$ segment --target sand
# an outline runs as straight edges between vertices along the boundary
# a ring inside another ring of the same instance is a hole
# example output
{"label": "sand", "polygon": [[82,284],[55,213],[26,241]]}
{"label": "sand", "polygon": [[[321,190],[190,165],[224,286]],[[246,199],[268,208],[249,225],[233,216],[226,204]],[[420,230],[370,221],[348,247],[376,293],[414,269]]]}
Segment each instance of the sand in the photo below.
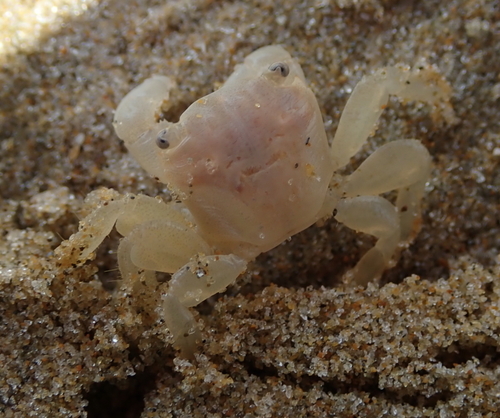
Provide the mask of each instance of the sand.
{"label": "sand", "polygon": [[[0,243],[0,417],[327,417],[497,417],[500,409],[500,215],[500,9],[496,1],[290,1],[149,1],[3,0],[0,5],[0,223],[3,238]],[[95,259],[79,267],[57,257],[53,251],[78,228],[78,220],[95,207],[104,190],[84,205],[85,195],[102,187],[124,192],[169,195],[164,185],[155,182],[134,161],[112,131],[113,111],[126,92],[154,73],[169,75],[179,84],[168,117],[174,120],[191,102],[221,86],[238,62],[257,47],[281,43],[299,60],[322,109],[328,135],[332,137],[345,102],[361,77],[384,65],[433,63],[453,87],[452,102],[459,121],[453,125],[432,118],[432,110],[422,105],[391,100],[375,135],[352,162],[351,169],[388,138],[419,138],[432,154],[434,166],[424,197],[422,231],[380,283],[372,283],[365,289],[342,286],[341,277],[373,243],[370,237],[358,235],[333,221],[312,227],[258,258],[234,287],[195,308],[204,340],[194,361],[182,360],[170,344],[171,338],[160,319],[154,295],[143,299],[119,290],[119,274],[116,268],[116,232],[98,249]]]}

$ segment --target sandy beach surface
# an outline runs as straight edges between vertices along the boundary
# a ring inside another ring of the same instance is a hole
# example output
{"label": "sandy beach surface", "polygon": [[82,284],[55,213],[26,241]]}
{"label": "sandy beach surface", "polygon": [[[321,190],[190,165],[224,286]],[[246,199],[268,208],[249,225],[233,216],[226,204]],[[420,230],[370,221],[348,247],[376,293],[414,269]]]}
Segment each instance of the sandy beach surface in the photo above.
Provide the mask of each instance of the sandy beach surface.
{"label": "sandy beach surface", "polygon": [[[0,5],[0,319],[0,416],[7,418],[108,417],[140,418],[193,417],[499,417],[500,408],[500,7],[495,0],[410,1],[382,0],[251,1],[57,0],[1,0]],[[332,220],[309,228],[256,260],[234,286],[194,309],[204,338],[194,361],[183,360],[171,346],[171,335],[162,324],[154,294],[142,299],[118,290],[120,277],[115,264],[119,235],[114,232],[97,251],[95,259],[79,267],[58,259],[53,250],[78,229],[78,221],[96,206],[105,189],[84,205],[86,194],[104,187],[118,191],[168,196],[168,190],[142,170],[115,135],[111,124],[115,107],[127,92],[153,74],[168,74],[178,85],[168,117],[175,120],[193,101],[217,89],[249,52],[268,44],[283,44],[299,61],[322,110],[327,133],[331,139],[348,96],[361,77],[385,65],[433,63],[451,85],[456,124],[434,118],[428,106],[391,99],[375,134],[347,168],[351,170],[387,139],[419,138],[432,154],[433,167],[424,198],[422,231],[394,268],[366,288],[342,286],[341,277],[374,242],[370,237],[357,234]]]}

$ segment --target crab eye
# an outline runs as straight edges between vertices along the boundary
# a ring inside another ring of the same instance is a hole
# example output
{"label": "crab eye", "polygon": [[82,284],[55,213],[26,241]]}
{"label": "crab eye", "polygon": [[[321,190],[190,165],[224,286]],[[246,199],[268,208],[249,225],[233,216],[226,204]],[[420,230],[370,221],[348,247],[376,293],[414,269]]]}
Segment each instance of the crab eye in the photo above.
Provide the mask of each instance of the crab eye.
{"label": "crab eye", "polygon": [[162,129],[158,134],[156,141],[157,146],[161,149],[165,149],[169,148],[170,144],[170,143],[167,138],[167,129]]}
{"label": "crab eye", "polygon": [[289,67],[286,63],[278,62],[271,65],[270,64],[269,70],[275,72],[275,71],[279,71],[282,76],[285,77],[289,74]]}

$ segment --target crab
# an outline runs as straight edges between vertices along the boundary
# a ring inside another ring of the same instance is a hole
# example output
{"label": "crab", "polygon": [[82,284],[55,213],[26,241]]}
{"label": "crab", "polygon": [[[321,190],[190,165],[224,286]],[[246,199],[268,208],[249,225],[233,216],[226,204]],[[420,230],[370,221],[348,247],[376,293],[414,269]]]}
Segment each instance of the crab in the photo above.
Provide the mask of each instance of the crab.
{"label": "crab", "polygon": [[[86,261],[114,227],[123,236],[117,251],[119,270],[124,281],[140,280],[148,286],[155,286],[155,272],[172,273],[171,279],[162,297],[163,318],[177,346],[187,355],[192,354],[201,333],[189,308],[224,290],[242,274],[250,261],[318,221],[332,216],[347,227],[377,237],[376,243],[346,275],[346,280],[362,285],[378,277],[394,263],[397,250],[410,243],[419,230],[421,217],[420,203],[431,168],[431,157],[420,141],[413,139],[394,140],[380,147],[349,175],[339,174],[370,136],[391,94],[405,100],[417,100],[430,104],[451,120],[452,116],[447,83],[430,67],[410,71],[404,67],[387,67],[363,78],[354,89],[341,116],[335,136],[329,145],[317,99],[307,84],[301,67],[283,47],[274,45],[258,49],[245,58],[220,89],[194,102],[175,123],[160,119],[159,112],[169,106],[169,94],[176,86],[170,77],[154,76],[146,80],[123,98],[115,113],[114,128],[129,151],[146,171],[168,187],[173,197],[169,202],[143,195],[121,195],[106,202],[85,218],[70,242],[79,243],[76,258]],[[398,191],[395,205],[379,195],[390,191]]]}

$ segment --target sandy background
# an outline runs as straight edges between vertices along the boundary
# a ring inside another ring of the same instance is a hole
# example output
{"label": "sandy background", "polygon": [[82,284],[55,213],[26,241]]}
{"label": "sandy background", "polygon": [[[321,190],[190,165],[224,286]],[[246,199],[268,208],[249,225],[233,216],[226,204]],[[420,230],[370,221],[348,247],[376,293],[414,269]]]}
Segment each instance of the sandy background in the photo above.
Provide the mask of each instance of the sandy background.
{"label": "sandy background", "polygon": [[[497,1],[353,1],[139,1],[1,0],[0,5],[0,227],[0,416],[5,417],[360,417],[496,417],[500,408],[500,259],[500,8]],[[134,162],[114,134],[111,123],[114,109],[126,92],[152,74],[167,74],[179,84],[168,116],[175,119],[191,102],[219,87],[242,59],[257,47],[282,43],[300,62],[322,109],[328,134],[331,138],[346,100],[360,77],[385,64],[429,62],[436,65],[453,87],[453,105],[460,122],[452,126],[432,120],[428,107],[391,101],[376,134],[353,162],[353,167],[387,138],[420,138],[435,159],[424,202],[423,230],[395,268],[367,289],[347,289],[340,284],[341,273],[354,264],[373,242],[331,221],[322,227],[314,226],[256,260],[238,284],[197,308],[205,341],[193,363],[177,358],[155,307],[111,290],[119,278],[115,254],[118,238],[114,233],[98,251],[95,260],[80,267],[62,266],[52,251],[77,228],[78,222],[93,206],[83,207],[84,196],[100,187],[152,195],[167,193]]]}

